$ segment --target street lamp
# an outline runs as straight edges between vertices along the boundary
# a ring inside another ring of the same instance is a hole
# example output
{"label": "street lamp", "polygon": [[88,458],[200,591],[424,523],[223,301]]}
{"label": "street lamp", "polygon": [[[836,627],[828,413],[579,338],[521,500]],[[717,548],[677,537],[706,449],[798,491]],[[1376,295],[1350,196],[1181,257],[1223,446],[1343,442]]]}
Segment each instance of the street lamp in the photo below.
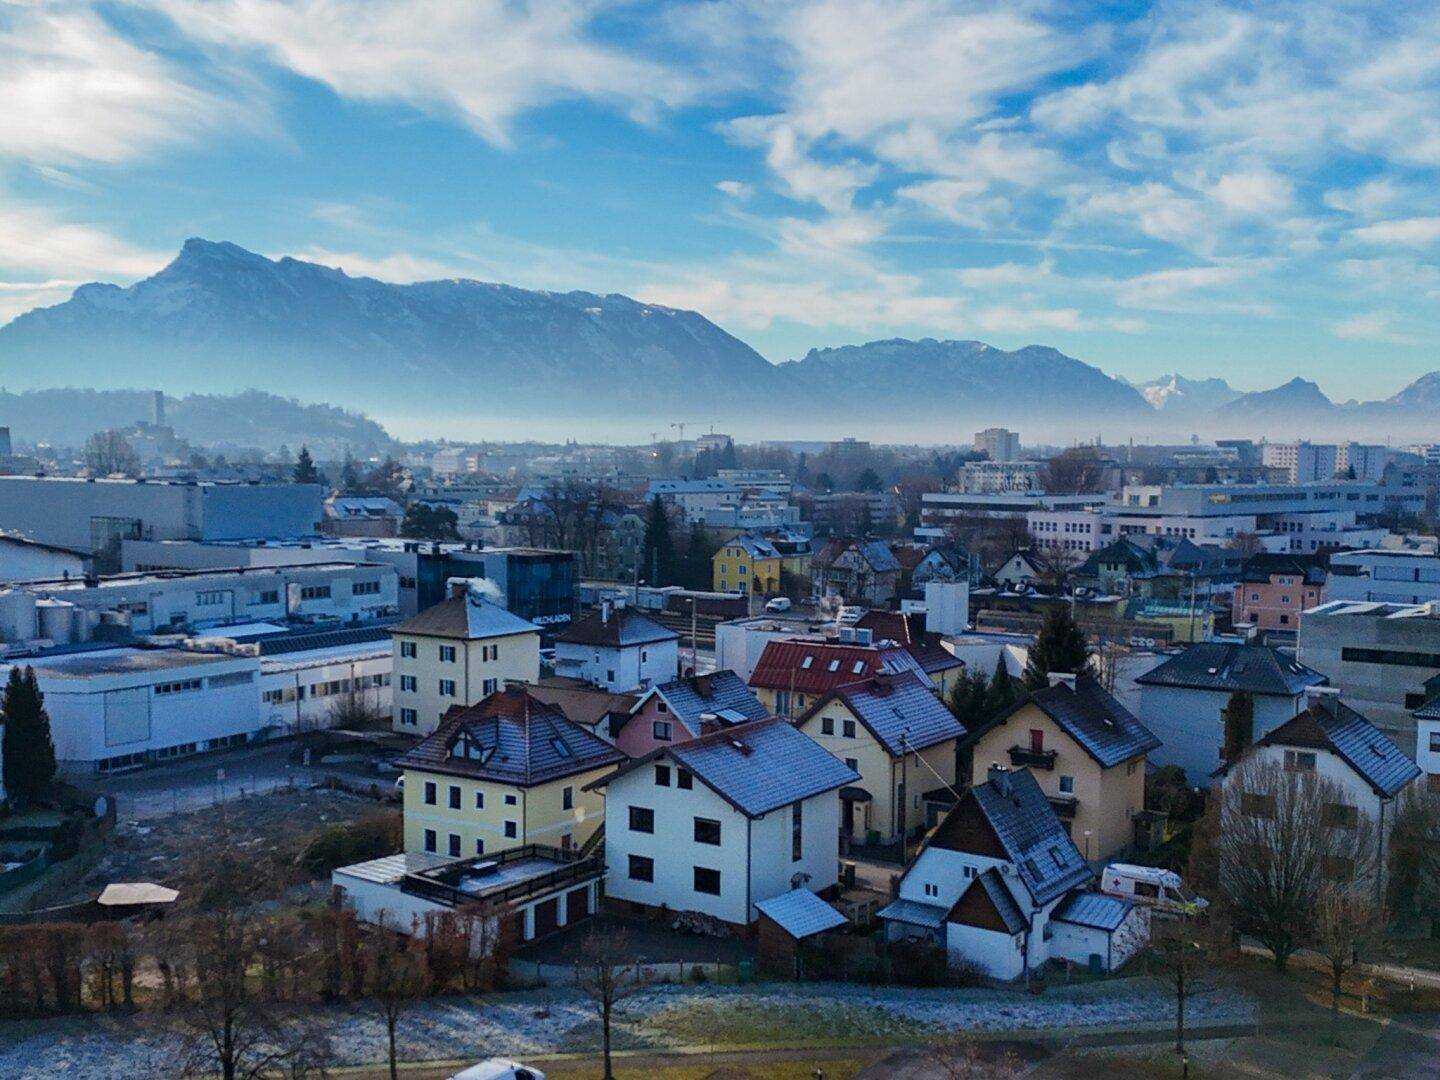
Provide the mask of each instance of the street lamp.
{"label": "street lamp", "polygon": [[1092,830],[1086,829],[1083,834],[1085,845],[1085,856],[1087,863],[1090,861],[1090,841],[1092,833]]}

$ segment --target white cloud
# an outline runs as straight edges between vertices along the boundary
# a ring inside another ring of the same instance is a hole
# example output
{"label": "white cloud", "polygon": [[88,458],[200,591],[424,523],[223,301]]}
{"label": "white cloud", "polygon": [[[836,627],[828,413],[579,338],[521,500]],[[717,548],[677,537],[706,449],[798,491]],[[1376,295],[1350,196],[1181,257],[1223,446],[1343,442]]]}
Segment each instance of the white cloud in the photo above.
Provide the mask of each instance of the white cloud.
{"label": "white cloud", "polygon": [[1391,328],[1395,317],[1392,312],[1382,311],[1375,311],[1354,316],[1336,323],[1332,328],[1333,336],[1346,340],[1370,341],[1397,344],[1414,344],[1414,339],[1397,333]]}
{"label": "white cloud", "polygon": [[0,257],[5,271],[11,275],[39,274],[58,280],[101,278],[134,279],[159,270],[174,254],[148,250],[121,240],[104,229],[65,220],[47,208],[0,199]]}
{"label": "white cloud", "polygon": [[1252,300],[1249,289],[1243,299],[1235,295],[1235,287],[1253,277],[1253,268],[1242,265],[1211,265],[1161,270],[1135,276],[1114,283],[1116,302],[1125,307],[1162,311],[1195,313],[1266,314],[1273,310],[1272,306]]}
{"label": "white cloud", "polygon": [[752,197],[754,193],[753,185],[737,180],[722,180],[715,184],[716,189],[731,198],[743,201]]}
{"label": "white cloud", "polygon": [[1363,242],[1382,245],[1394,245],[1424,247],[1440,241],[1440,216],[1427,216],[1384,221],[1352,230],[1350,235]]}
{"label": "white cloud", "polygon": [[1262,168],[1243,172],[1229,173],[1219,178],[1210,192],[1212,198],[1228,209],[1244,214],[1278,214],[1288,209],[1293,202],[1293,188],[1289,181],[1270,170]]}

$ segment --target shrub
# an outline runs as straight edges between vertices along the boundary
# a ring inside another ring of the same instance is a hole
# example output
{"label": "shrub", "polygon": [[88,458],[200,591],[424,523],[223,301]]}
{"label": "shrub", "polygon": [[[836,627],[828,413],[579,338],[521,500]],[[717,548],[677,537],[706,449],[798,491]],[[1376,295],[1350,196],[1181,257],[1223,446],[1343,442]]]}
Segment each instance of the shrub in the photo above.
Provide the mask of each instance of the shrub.
{"label": "shrub", "polygon": [[392,854],[403,846],[402,819],[394,812],[376,812],[351,822],[327,826],[312,834],[297,858],[298,865],[318,875],[325,874],[338,867]]}

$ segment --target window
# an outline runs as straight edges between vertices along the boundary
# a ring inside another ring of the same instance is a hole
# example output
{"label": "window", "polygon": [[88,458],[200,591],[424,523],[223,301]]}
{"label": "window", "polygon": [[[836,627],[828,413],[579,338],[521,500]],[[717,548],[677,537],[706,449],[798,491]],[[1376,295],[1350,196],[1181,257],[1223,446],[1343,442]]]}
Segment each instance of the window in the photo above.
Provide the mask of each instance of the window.
{"label": "window", "polygon": [[1043,730],[1037,729],[1031,729],[1029,733],[1030,751],[1037,753],[1042,753],[1044,749],[1044,734]]}
{"label": "window", "polygon": [[483,838],[479,838],[477,837],[475,841],[475,853],[477,856],[484,855],[485,851],[485,846]]}
{"label": "window", "polygon": [[845,761],[846,766],[852,770],[858,773],[858,759],[852,758],[846,758]]}
{"label": "window", "polygon": [[856,721],[847,719],[842,722],[842,735],[846,738],[856,738]]}
{"label": "window", "polygon": [[1333,828],[1356,829],[1358,822],[1358,808],[1353,805],[1333,803],[1327,803],[1322,810],[1322,824],[1327,827]]}
{"label": "window", "polygon": [[261,590],[254,594],[251,603],[254,605],[274,605],[279,603],[279,595],[278,590]]}
{"label": "window", "polygon": [[658,741],[670,741],[672,730],[671,723],[667,721],[654,721],[652,724],[652,737]]}
{"label": "window", "polygon": [[615,680],[615,671],[612,669],[607,669],[606,677],[607,681],[613,683]]}
{"label": "window", "polygon": [[676,775],[676,787],[681,790],[691,790],[693,787],[693,779],[692,775],[689,771],[682,768],[677,768]]}
{"label": "window", "polygon": [[301,590],[301,600],[327,599],[331,597],[331,588],[327,585],[319,586],[304,586]]}
{"label": "window", "polygon": [[667,703],[662,699],[657,699],[656,704],[657,712],[664,714],[669,711]]}
{"label": "window", "polygon": [[452,697],[456,696],[456,684],[454,680],[448,679],[442,679],[438,681],[439,695],[447,697]]}
{"label": "window", "polygon": [[365,581],[363,582],[352,582],[351,587],[352,595],[378,595],[380,592],[380,581]]}
{"label": "window", "polygon": [[714,869],[701,867],[693,867],[693,886],[695,892],[719,896],[721,891],[721,878],[720,871]]}
{"label": "window", "polygon": [[425,829],[423,842],[424,844],[424,850],[428,853],[436,853],[438,850],[438,839],[437,832],[432,829]]}
{"label": "window", "polygon": [[803,806],[802,802],[795,802],[792,807],[791,835],[792,845],[792,862],[800,861],[803,854]]}
{"label": "window", "polygon": [[401,641],[400,646],[401,658],[415,658],[417,654],[417,644],[412,641]]}
{"label": "window", "polygon": [[1289,771],[1301,771],[1314,772],[1316,765],[1316,753],[1311,751],[1284,750],[1284,768]]}
{"label": "window", "polygon": [[573,786],[566,786],[562,791],[562,810],[572,810],[574,807],[574,790]]}
{"label": "window", "polygon": [[498,685],[498,681],[494,678],[489,678],[482,681],[482,695],[487,696],[497,693]]}
{"label": "window", "polygon": [[696,843],[719,846],[721,842],[721,824],[718,820],[696,817],[693,824],[693,836]]}
{"label": "window", "polygon": [[628,875],[630,880],[645,882],[654,882],[654,860],[648,857],[631,854],[628,858]]}
{"label": "window", "polygon": [[400,679],[400,689],[405,692],[415,692],[417,688],[417,680],[415,676],[409,675],[402,675]]}
{"label": "window", "polygon": [[834,719],[830,717],[821,717],[821,733],[825,735],[834,735]]}
{"label": "window", "polygon": [[450,833],[448,836],[448,853],[451,858],[459,858],[461,854],[461,838],[458,834]]}
{"label": "window", "polygon": [[153,692],[157,695],[165,695],[198,691],[202,688],[202,679],[190,679],[157,684],[153,687]]}
{"label": "window", "polygon": [[939,896],[939,890],[938,885],[926,882],[923,887],[925,896],[934,898]]}
{"label": "window", "polygon": [[1359,662],[1395,666],[1402,666],[1432,668],[1440,668],[1440,653],[1425,653],[1400,650],[1389,650],[1354,647],[1341,647],[1341,660],[1349,662]]}
{"label": "window", "polygon": [[669,787],[671,784],[671,771],[669,765],[661,765],[657,764],[655,767],[655,785]]}
{"label": "window", "polygon": [[1073,776],[1061,776],[1059,779],[1059,789],[1061,793],[1068,794],[1073,794],[1074,790],[1074,780]]}
{"label": "window", "polygon": [[976,875],[976,868],[970,864],[963,867],[963,875],[965,879],[973,879]]}
{"label": "window", "polygon": [[1429,736],[1429,750],[1432,752],[1440,752],[1440,732],[1431,732]]}
{"label": "window", "polygon": [[475,791],[474,806],[475,810],[483,810],[485,806],[485,799],[484,792],[480,790]]}
{"label": "window", "polygon": [[504,797],[504,803],[508,806],[514,806],[518,804],[518,799],[515,793],[506,793]]}
{"label": "window", "polygon": [[454,646],[442,645],[439,648],[439,658],[441,662],[454,662],[456,658],[456,649]]}
{"label": "window", "polygon": [[417,710],[410,708],[400,708],[400,721],[403,726],[416,726],[418,723],[418,715]]}
{"label": "window", "polygon": [[195,595],[195,601],[198,606],[211,606],[223,604],[226,598],[226,592],[222,590],[209,590],[205,591],[198,591]]}
{"label": "window", "polygon": [[632,806],[629,809],[629,825],[630,831],[650,834],[654,834],[654,809]]}
{"label": "window", "polygon": [[438,799],[438,791],[437,784],[431,780],[424,783],[423,796],[424,805],[437,805]]}
{"label": "window", "polygon": [[1273,818],[1275,813],[1275,801],[1274,796],[1261,793],[1243,792],[1241,798],[1241,812],[1249,816],[1264,818]]}
{"label": "window", "polygon": [[506,820],[504,823],[504,836],[508,839],[515,839],[518,835],[518,824],[512,820]]}
{"label": "window", "polygon": [[461,788],[457,785],[450,785],[448,791],[448,804],[450,809],[461,809],[462,801],[462,793]]}

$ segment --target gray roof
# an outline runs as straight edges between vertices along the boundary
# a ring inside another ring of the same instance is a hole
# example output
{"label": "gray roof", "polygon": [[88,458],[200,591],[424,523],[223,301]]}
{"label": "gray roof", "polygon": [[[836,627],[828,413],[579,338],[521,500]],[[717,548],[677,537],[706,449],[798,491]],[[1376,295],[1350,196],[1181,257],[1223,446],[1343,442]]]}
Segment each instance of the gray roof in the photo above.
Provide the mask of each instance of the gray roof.
{"label": "gray roof", "polygon": [[907,899],[896,899],[878,912],[876,917],[931,928],[938,928],[943,925],[948,913],[947,908]]}
{"label": "gray roof", "polygon": [[660,695],[668,705],[672,713],[693,736],[701,733],[701,715],[714,713],[733,723],[763,719],[769,712],[741,677],[733,671],[726,669],[708,674],[675,679],[654,688],[637,702],[632,712],[638,711],[652,695]]}
{"label": "gray roof", "polygon": [[808,889],[802,887],[772,898],[757,902],[755,907],[797,940],[840,927],[847,923],[846,917],[833,907]]}
{"label": "gray roof", "polygon": [[463,596],[449,598],[433,605],[407,620],[391,628],[392,633],[474,640],[528,633],[540,633],[539,627],[468,590]]}
{"label": "gray roof", "polygon": [[1306,687],[1326,683],[1325,676],[1272,647],[1259,645],[1207,642],[1193,645],[1136,679],[1142,685],[1187,688],[1225,692],[1246,691],[1252,694],[1294,696],[1303,692]]}
{"label": "gray roof", "polygon": [[885,542],[877,540],[857,542],[855,546],[857,550],[874,571],[878,573],[883,572],[898,571],[902,569],[898,560]]}
{"label": "gray roof", "polygon": [[113,675],[117,676],[203,667],[245,659],[228,653],[202,653],[176,649],[102,648],[96,650],[63,655],[14,660],[13,665],[18,667],[33,666],[38,676],[54,678],[83,678]]}
{"label": "gray roof", "polygon": [[643,765],[664,756],[671,758],[748,817],[757,818],[771,811],[857,781],[860,775],[784,719],[769,718],[701,736],[691,741],[661,748],[628,763],[612,774],[594,783],[599,788]]}
{"label": "gray roof", "polygon": [[908,750],[918,750],[965,735],[964,727],[934,693],[933,684],[909,670],[892,674],[884,674],[839,687],[810,710],[811,715],[832,699],[841,699],[891,755],[898,757]]}
{"label": "gray roof", "polygon": [[[971,795],[990,824],[1025,887],[1038,904],[1043,904],[1071,889],[1089,882],[1093,875],[1039,785],[1028,770],[1018,770],[972,788]],[[951,813],[960,812],[965,805],[963,800]]]}
{"label": "gray roof", "polygon": [[1383,733],[1361,714],[1337,699],[1320,699],[1313,701],[1307,709],[1261,738],[1256,745],[1292,746],[1330,750],[1339,756],[1382,797],[1391,798],[1422,773],[1420,768]]}
{"label": "gray roof", "polygon": [[1013,934],[1023,931],[1028,925],[1028,921],[1016,902],[1013,895],[995,868],[991,866],[973,880],[968,888],[980,888],[984,890],[1006,925],[1008,931]]}
{"label": "gray roof", "polygon": [[1417,719],[1426,720],[1440,720],[1440,695],[1424,703],[1420,708],[1414,711],[1412,715]]}
{"label": "gray roof", "polygon": [[630,606],[598,610],[573,624],[555,638],[558,643],[577,644],[615,648],[629,647],[680,639],[678,633],[660,625]]}
{"label": "gray roof", "polygon": [[1115,931],[1134,908],[1131,902],[1112,896],[1096,892],[1075,892],[1065,899],[1053,912],[1052,919],[1106,931]]}
{"label": "gray roof", "polygon": [[1109,768],[1161,746],[1161,741],[1092,677],[1079,676],[1073,689],[1063,682],[1038,691],[1021,700],[986,726],[985,731],[1005,721],[1028,704],[1033,704],[1047,715],[1102,767]]}

